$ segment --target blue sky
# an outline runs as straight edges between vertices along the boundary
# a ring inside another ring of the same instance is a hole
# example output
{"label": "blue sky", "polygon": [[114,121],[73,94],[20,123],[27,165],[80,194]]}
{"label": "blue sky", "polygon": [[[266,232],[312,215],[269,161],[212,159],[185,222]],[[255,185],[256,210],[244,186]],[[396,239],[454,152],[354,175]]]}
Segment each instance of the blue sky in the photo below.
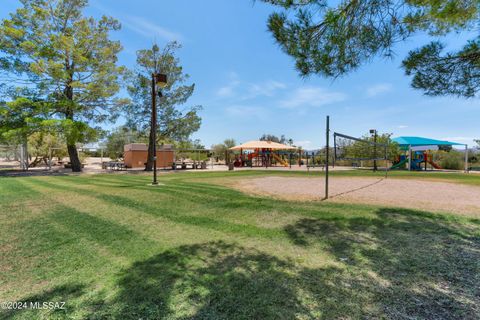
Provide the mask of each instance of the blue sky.
{"label": "blue sky", "polygon": [[[112,34],[112,38],[120,40],[125,48],[120,56],[120,63],[133,68],[136,50],[150,47],[155,40],[161,45],[176,39],[184,46],[178,53],[185,71],[191,75],[190,80],[196,84],[196,91],[188,103],[192,105],[200,104],[204,106],[202,113],[202,127],[194,136],[207,146],[231,137],[240,142],[257,139],[264,133],[283,134],[308,149],[319,147],[325,143],[325,115],[331,115],[331,130],[357,136],[365,134],[372,128],[398,135],[415,135],[473,144],[473,138],[480,138],[480,111],[478,99],[468,100],[453,98],[435,98],[423,96],[421,92],[412,89],[400,66],[402,59],[409,50],[426,43],[428,39],[419,35],[396,47],[397,56],[392,60],[376,60],[357,71],[335,81],[314,76],[302,80],[294,69],[294,61],[279,49],[267,29],[266,22],[274,7],[249,0],[211,0],[199,1],[185,0],[165,1],[143,0],[90,0],[90,6],[85,14],[97,16],[104,14],[117,18],[122,24],[122,30]],[[0,12],[0,19],[19,6],[18,0],[4,0]],[[457,35],[446,40],[450,48],[456,48],[466,41],[468,35]]]}

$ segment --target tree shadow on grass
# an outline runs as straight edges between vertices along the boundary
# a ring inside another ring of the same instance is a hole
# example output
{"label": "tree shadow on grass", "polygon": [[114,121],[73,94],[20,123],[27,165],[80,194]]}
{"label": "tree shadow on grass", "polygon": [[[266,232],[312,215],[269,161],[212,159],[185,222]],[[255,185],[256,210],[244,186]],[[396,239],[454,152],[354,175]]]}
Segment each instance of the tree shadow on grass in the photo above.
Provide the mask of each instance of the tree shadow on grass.
{"label": "tree shadow on grass", "polygon": [[[120,290],[114,300],[104,304],[104,309],[96,311],[93,317],[131,319],[273,319],[292,319],[297,318],[310,319],[344,317],[353,314],[362,314],[363,304],[349,304],[349,308],[339,308],[335,306],[351,297],[351,288],[341,285],[343,270],[333,267],[311,270],[300,267],[291,261],[283,260],[257,250],[219,241],[180,247],[167,251],[144,261],[136,263],[129,269],[123,272],[118,283]],[[357,300],[348,300],[356,303],[364,298]],[[363,284],[357,283],[358,288]]]}
{"label": "tree shadow on grass", "polygon": [[294,279],[287,272],[291,265],[287,262],[278,259],[255,250],[247,251],[240,247],[222,242],[211,242],[202,244],[183,246],[170,250],[144,261],[136,263],[122,274],[118,284],[121,289],[115,301],[105,309],[106,317],[134,319],[141,318],[153,319],[168,318],[238,319],[253,318],[259,319],[276,318],[293,318],[296,312],[308,312],[302,308],[291,283]]}
{"label": "tree shadow on grass", "polygon": [[331,220],[319,218],[306,218],[284,228],[294,244],[306,247],[320,247],[336,257],[338,261],[345,264],[349,273],[366,279],[372,276],[377,280],[367,284],[367,292],[373,293],[372,301],[377,301],[379,316],[383,315],[392,318],[453,319],[477,319],[480,315],[480,243],[479,230],[473,224],[469,227],[439,215],[414,210],[393,208],[382,208],[376,211],[376,217],[372,219],[359,217]]}

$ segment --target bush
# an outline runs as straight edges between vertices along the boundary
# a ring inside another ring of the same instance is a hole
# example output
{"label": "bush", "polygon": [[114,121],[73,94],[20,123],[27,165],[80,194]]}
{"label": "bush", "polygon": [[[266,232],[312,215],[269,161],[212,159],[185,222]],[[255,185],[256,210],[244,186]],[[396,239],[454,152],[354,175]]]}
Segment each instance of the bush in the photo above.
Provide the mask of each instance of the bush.
{"label": "bush", "polygon": [[440,166],[445,169],[458,170],[460,170],[464,168],[464,164],[463,155],[458,152],[453,151],[449,152],[443,153],[440,161]]}
{"label": "bush", "polygon": [[480,154],[476,153],[470,153],[468,161],[473,164],[478,163],[480,159]]}
{"label": "bush", "polygon": [[89,156],[89,155],[83,152],[79,152],[78,154],[80,162],[80,163],[84,164],[86,160]]}

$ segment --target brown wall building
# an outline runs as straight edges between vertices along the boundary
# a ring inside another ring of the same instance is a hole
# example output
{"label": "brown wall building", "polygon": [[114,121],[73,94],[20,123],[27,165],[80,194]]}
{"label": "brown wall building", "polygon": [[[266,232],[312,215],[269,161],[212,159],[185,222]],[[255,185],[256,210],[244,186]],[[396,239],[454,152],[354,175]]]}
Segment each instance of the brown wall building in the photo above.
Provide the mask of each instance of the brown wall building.
{"label": "brown wall building", "polygon": [[[124,162],[127,168],[135,168],[144,167],[146,162],[147,162],[148,148],[146,144],[138,143],[132,143],[124,146]],[[165,145],[157,148],[157,167],[171,167],[174,160],[174,151],[171,145]]]}

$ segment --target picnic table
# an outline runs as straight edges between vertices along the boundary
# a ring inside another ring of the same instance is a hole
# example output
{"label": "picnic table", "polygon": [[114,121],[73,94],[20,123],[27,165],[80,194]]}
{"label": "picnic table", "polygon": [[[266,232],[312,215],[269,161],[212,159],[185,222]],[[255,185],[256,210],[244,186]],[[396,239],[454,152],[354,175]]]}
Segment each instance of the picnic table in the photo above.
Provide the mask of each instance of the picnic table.
{"label": "picnic table", "polygon": [[180,169],[188,169],[189,166],[192,169],[206,169],[206,162],[204,161],[178,161],[172,163],[172,169],[175,170],[180,166]]}

